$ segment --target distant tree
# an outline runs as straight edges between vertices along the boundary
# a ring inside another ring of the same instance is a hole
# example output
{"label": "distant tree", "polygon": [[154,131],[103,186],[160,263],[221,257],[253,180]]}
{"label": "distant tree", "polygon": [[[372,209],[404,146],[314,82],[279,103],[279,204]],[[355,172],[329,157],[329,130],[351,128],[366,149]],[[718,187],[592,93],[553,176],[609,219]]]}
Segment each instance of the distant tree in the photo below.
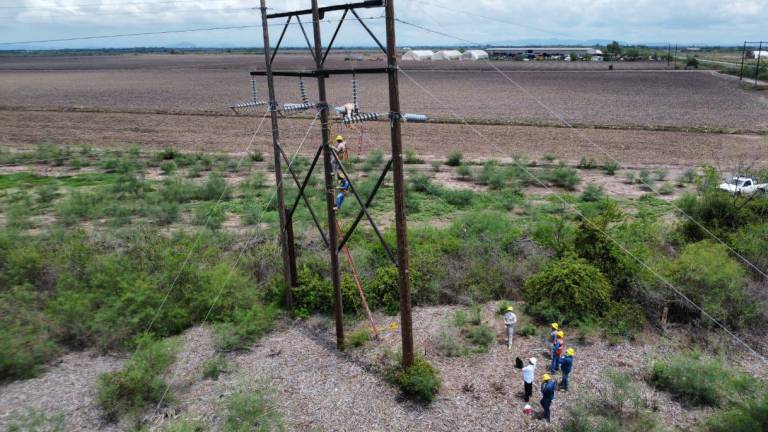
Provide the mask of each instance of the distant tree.
{"label": "distant tree", "polygon": [[635,48],[628,48],[630,49],[626,49],[624,53],[624,57],[630,60],[636,60],[640,57],[640,53],[639,49]]}
{"label": "distant tree", "polygon": [[622,52],[622,49],[620,45],[617,41],[613,41],[613,42],[607,45],[606,50],[607,53],[613,55],[620,56]]}
{"label": "distant tree", "polygon": [[699,65],[699,61],[697,58],[693,57],[688,57],[686,61],[686,68],[689,69],[698,69]]}

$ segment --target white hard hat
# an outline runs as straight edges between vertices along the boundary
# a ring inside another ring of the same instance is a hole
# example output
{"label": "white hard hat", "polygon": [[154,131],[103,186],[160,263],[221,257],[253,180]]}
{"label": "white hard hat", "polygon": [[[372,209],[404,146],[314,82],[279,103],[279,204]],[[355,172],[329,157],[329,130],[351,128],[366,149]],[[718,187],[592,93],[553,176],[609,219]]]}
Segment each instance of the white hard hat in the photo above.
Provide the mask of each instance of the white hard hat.
{"label": "white hard hat", "polygon": [[530,358],[529,361],[529,363],[535,366],[537,362],[537,359],[535,358]]}

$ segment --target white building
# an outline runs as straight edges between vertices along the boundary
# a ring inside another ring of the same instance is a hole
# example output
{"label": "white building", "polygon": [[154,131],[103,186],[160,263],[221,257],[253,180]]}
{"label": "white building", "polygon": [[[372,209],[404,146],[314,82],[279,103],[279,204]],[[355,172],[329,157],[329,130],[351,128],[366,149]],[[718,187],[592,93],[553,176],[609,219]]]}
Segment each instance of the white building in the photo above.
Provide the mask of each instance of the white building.
{"label": "white building", "polygon": [[490,58],[487,52],[483,50],[466,50],[462,55],[462,59],[467,60],[476,61]]}
{"label": "white building", "polygon": [[401,61],[424,61],[431,60],[434,55],[433,51],[429,50],[409,50],[402,56]]}
{"label": "white building", "polygon": [[764,59],[768,58],[768,51],[753,51],[752,54],[755,59],[759,58]]}
{"label": "white building", "polygon": [[457,50],[443,50],[439,51],[432,56],[432,61],[445,60],[460,60],[462,56],[461,52]]}

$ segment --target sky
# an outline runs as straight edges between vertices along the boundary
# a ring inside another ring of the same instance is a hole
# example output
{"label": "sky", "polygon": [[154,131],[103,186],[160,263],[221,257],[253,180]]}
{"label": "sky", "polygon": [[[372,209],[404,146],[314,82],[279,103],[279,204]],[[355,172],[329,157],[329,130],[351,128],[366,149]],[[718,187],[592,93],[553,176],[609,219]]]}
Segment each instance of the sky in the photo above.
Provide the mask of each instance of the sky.
{"label": "sky", "polygon": [[[685,45],[740,45],[746,40],[768,40],[768,0],[475,0],[471,1],[441,0],[395,0],[396,16],[401,20],[450,35],[446,36],[398,23],[398,46],[432,45],[436,46],[469,45],[467,41],[493,45],[509,43],[614,40],[630,43],[677,43]],[[66,48],[170,46],[188,44],[204,47],[261,46],[261,29],[251,28],[55,42],[12,45],[7,43],[121,34],[234,26],[258,26],[261,19],[257,0],[0,0],[0,49],[23,48]],[[338,46],[365,46],[373,43],[358,23],[345,22],[337,39]],[[359,11],[369,26],[383,38],[382,8]],[[310,0],[268,0],[268,6],[277,11],[309,8]],[[300,29],[294,25],[286,33],[284,46],[296,46],[304,42]],[[329,39],[341,15],[327,14],[323,32]],[[273,22],[269,29],[275,41],[280,31],[279,22]],[[321,0],[320,5],[341,4],[356,0]]]}

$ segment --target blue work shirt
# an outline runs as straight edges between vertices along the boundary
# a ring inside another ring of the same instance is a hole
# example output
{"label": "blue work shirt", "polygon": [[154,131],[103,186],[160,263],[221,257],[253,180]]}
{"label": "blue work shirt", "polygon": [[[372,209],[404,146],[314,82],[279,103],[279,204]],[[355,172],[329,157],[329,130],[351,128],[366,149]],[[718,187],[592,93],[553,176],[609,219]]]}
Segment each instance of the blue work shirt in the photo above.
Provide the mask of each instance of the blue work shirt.
{"label": "blue work shirt", "polygon": [[573,365],[573,357],[571,356],[566,356],[560,359],[560,366],[563,373],[564,374],[568,374],[572,371]]}
{"label": "blue work shirt", "polygon": [[554,399],[556,384],[554,380],[550,378],[550,380],[542,383],[541,385],[542,401],[551,401]]}

